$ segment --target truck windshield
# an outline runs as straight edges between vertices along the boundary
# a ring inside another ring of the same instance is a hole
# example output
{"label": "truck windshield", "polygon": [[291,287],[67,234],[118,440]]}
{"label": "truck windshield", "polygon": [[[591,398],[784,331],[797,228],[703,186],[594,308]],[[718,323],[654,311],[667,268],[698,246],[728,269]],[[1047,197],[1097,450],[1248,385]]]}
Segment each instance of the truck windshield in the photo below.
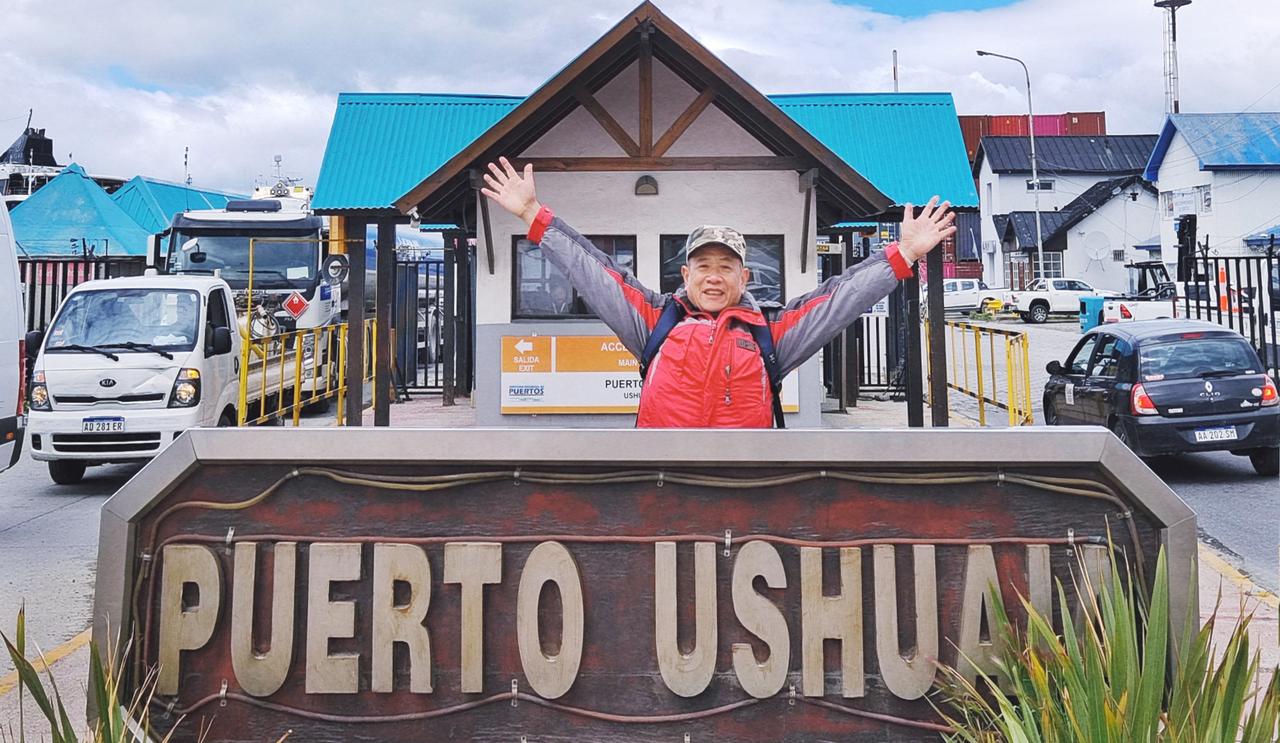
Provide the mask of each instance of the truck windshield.
{"label": "truck windshield", "polygon": [[200,299],[196,292],[187,290],[138,288],[82,291],[69,294],[47,334],[45,352],[82,352],[85,347],[109,348],[113,353],[145,353],[162,351],[191,351],[198,337],[198,322],[200,315]]}
{"label": "truck windshield", "polygon": [[[318,264],[319,237],[314,231],[285,232],[268,236],[253,234],[253,279],[255,288],[307,288],[316,282]],[[235,289],[246,288],[249,276],[250,235],[221,232],[178,232],[173,243],[171,271],[178,273],[214,274],[214,270]]]}

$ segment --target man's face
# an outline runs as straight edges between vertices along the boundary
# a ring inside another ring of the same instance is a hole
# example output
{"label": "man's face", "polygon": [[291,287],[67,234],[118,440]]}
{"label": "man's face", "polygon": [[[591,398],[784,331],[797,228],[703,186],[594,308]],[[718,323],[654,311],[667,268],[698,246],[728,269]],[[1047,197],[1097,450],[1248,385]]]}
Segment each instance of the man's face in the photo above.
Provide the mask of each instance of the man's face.
{"label": "man's face", "polygon": [[714,314],[739,303],[748,283],[749,271],[735,253],[726,247],[718,245],[707,245],[696,250],[681,269],[687,293],[691,301],[701,310]]}

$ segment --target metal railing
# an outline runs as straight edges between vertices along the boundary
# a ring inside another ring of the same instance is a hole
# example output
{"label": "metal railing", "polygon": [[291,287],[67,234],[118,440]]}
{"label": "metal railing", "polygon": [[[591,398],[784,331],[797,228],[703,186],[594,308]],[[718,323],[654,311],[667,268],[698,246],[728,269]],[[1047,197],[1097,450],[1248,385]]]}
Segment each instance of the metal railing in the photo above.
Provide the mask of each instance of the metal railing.
{"label": "metal railing", "polygon": [[[336,400],[337,408],[336,425],[343,426],[345,417],[345,400],[348,389],[346,371],[348,323],[341,323],[253,338],[245,327],[241,331],[242,343],[237,408],[238,426],[256,425],[274,421],[289,422],[298,427],[304,408]],[[366,356],[363,372],[364,381],[372,385],[373,396],[377,394],[371,354]],[[376,322],[369,318],[363,328],[366,347],[372,347],[376,339]]]}
{"label": "metal railing", "polygon": [[[250,238],[248,249],[248,266],[244,316],[239,329],[242,344],[237,412],[239,426],[288,421],[297,427],[304,408],[337,399],[336,425],[343,426],[345,419],[345,403],[348,390],[346,373],[349,323],[335,323],[280,332],[276,315],[266,302],[255,304],[259,297],[255,293],[256,251],[290,245],[320,246],[340,242],[349,249],[364,249],[364,239],[337,241],[307,238]],[[375,348],[377,323],[369,318],[362,328],[365,348]],[[364,354],[361,376],[367,383],[374,379],[373,354]],[[350,277],[350,281],[360,281],[365,277]],[[376,399],[377,391],[375,383],[372,399]]]}
{"label": "metal railing", "polygon": [[[976,401],[979,425],[987,426],[987,407],[992,406],[1008,413],[1008,426],[1032,425],[1034,421],[1032,405],[1029,352],[1029,338],[1025,333],[962,321],[947,321],[947,357],[950,361],[947,387]],[[929,359],[929,336],[927,329],[924,335],[926,349],[925,360]]]}

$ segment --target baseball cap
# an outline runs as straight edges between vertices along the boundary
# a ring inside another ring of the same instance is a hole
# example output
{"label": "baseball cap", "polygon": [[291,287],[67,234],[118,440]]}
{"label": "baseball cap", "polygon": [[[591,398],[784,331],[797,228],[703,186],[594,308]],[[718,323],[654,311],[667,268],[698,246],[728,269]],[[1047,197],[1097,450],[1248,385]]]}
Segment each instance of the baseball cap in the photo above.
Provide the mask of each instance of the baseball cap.
{"label": "baseball cap", "polygon": [[746,248],[745,241],[741,233],[729,227],[713,225],[703,225],[692,231],[687,238],[685,249],[686,261],[698,249],[707,245],[721,245],[726,247],[738,256],[746,264]]}

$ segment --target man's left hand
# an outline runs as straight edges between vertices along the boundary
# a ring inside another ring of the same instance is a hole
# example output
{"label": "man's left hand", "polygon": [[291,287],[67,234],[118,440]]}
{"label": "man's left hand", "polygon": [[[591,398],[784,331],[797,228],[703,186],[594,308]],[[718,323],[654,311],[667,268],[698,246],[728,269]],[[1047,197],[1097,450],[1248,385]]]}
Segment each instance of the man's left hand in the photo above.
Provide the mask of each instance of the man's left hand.
{"label": "man's left hand", "polygon": [[899,242],[899,252],[908,262],[913,263],[919,260],[945,239],[955,233],[956,229],[953,223],[955,214],[950,211],[948,200],[938,204],[938,197],[934,196],[917,216],[911,203],[905,204]]}

